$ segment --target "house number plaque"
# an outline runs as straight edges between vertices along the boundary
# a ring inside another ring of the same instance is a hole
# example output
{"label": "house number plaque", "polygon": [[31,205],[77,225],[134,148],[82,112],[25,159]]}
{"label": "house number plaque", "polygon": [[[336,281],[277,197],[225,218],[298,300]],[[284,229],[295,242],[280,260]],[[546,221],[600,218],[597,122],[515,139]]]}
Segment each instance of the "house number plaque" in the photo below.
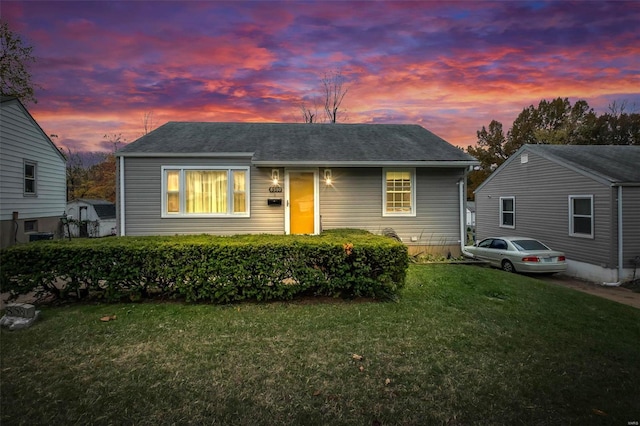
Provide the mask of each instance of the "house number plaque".
{"label": "house number plaque", "polygon": [[272,193],[281,193],[282,191],[282,187],[280,186],[270,186],[269,188],[269,192]]}

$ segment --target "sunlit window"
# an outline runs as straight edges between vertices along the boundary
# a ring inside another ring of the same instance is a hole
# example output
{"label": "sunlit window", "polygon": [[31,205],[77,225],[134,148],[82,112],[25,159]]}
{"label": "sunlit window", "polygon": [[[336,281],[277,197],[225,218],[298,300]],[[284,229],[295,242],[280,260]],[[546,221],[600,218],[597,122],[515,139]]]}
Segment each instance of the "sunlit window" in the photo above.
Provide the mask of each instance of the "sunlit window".
{"label": "sunlit window", "polygon": [[213,169],[182,167],[184,168],[165,167],[163,171],[164,175],[163,184],[165,196],[163,202],[163,213],[166,217],[181,216],[248,216],[249,212],[248,208],[246,180],[248,173],[248,169],[220,168]]}
{"label": "sunlit window", "polygon": [[384,169],[383,173],[384,177],[383,202],[384,203],[383,212],[383,216],[406,215],[415,215],[415,170],[411,169]]}

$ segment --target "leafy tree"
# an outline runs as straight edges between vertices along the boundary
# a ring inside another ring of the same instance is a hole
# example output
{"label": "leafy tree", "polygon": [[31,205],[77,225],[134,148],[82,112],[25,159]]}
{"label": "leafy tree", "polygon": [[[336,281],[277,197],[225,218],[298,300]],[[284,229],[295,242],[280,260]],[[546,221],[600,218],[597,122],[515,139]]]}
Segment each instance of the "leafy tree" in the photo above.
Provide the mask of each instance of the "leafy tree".
{"label": "leafy tree", "polygon": [[116,197],[115,185],[116,179],[116,163],[115,152],[118,148],[125,140],[121,134],[112,134],[108,135],[104,135],[105,145],[112,149],[110,153],[100,152],[86,153],[75,152],[68,148],[64,154],[67,159],[67,197],[68,201],[80,198],[103,199],[114,202]]}
{"label": "leafy tree", "polygon": [[472,171],[469,175],[469,183],[467,187],[467,197],[473,200],[473,192],[482,182],[514,152],[511,147],[506,144],[507,140],[504,134],[502,124],[496,120],[492,120],[488,130],[483,126],[481,130],[477,132],[478,143],[478,147],[469,146],[467,152],[479,160],[481,164],[478,170]]}
{"label": "leafy tree", "polygon": [[609,112],[602,115],[597,118],[593,130],[594,138],[603,144],[626,145],[640,145],[640,113],[626,113],[627,102],[618,103],[613,102],[609,107]]}
{"label": "leafy tree", "polygon": [[551,101],[542,100],[536,108],[532,105],[522,111],[513,124],[508,136],[508,143],[514,152],[525,144],[586,144],[591,142],[591,128],[595,121],[595,114],[586,101],[582,100],[578,101],[572,106],[568,99],[557,98]]}
{"label": "leafy tree", "polygon": [[32,102],[37,103],[37,100],[34,95],[34,85],[32,81],[32,77],[28,69],[30,63],[36,62],[32,54],[33,47],[24,45],[19,35],[11,31],[11,30],[6,22],[0,22],[0,91],[2,95],[18,97],[24,103]]}

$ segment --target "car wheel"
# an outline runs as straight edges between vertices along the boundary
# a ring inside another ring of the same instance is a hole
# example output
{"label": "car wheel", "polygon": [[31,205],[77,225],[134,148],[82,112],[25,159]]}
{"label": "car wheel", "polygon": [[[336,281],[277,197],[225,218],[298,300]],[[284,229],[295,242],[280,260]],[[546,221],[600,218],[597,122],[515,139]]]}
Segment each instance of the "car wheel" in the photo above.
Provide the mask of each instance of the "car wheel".
{"label": "car wheel", "polygon": [[508,260],[503,260],[502,265],[502,270],[511,273],[516,272],[514,265]]}

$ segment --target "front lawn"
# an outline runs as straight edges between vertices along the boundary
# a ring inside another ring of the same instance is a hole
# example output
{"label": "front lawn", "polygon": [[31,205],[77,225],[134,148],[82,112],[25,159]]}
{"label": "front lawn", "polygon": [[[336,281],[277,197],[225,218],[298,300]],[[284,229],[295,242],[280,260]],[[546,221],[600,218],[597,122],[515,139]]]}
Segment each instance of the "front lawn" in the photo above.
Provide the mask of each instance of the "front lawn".
{"label": "front lawn", "polygon": [[625,424],[640,420],[640,310],[518,275],[485,268],[457,265],[412,265],[398,302],[323,300],[218,306],[171,303],[92,304],[42,307],[42,319],[31,328],[15,332],[1,330],[0,423],[4,425],[29,424],[213,424],[230,425],[477,424]]}

